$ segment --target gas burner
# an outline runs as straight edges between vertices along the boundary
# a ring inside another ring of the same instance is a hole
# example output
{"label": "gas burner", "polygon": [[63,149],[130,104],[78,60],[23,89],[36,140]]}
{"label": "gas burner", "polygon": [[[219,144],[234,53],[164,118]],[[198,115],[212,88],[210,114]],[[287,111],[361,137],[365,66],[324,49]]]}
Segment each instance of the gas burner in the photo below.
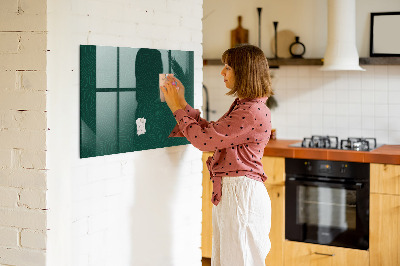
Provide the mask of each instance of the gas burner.
{"label": "gas burner", "polygon": [[365,151],[370,151],[377,148],[382,145],[377,145],[376,138],[372,138],[350,137],[346,139],[342,139],[339,144],[338,137],[334,136],[322,136],[314,135],[310,138],[304,138],[302,142],[298,142],[288,146],[295,147],[311,148],[338,149],[344,150]]}
{"label": "gas burner", "polygon": [[320,136],[314,135],[310,138],[304,138],[301,144],[301,147],[312,148],[321,148],[338,149],[338,137],[334,136]]}
{"label": "gas burner", "polygon": [[349,139],[345,139],[341,140],[341,147],[339,148],[346,150],[366,151],[369,151],[378,147],[377,146],[376,138],[347,138]]}

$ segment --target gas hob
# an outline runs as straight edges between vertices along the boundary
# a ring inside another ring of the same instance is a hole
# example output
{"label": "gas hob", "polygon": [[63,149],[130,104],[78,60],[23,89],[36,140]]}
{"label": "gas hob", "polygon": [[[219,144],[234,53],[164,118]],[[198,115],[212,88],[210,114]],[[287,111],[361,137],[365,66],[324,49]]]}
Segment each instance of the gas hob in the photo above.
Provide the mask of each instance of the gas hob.
{"label": "gas hob", "polygon": [[289,145],[289,146],[294,147],[310,148],[333,149],[345,150],[364,151],[370,151],[377,148],[377,147],[382,146],[377,144],[376,138],[352,137],[345,139],[341,139],[340,142],[338,136],[326,136],[313,135],[313,136],[304,138],[303,141]]}

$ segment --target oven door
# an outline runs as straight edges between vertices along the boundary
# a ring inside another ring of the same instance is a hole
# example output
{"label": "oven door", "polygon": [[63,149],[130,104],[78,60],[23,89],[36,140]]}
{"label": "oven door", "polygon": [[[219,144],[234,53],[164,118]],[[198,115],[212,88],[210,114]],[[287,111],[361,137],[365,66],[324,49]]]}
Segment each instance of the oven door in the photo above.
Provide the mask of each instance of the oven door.
{"label": "oven door", "polygon": [[286,218],[285,229],[286,239],[296,241],[360,249],[367,250],[369,245],[369,187],[368,183],[354,183],[322,181],[317,179],[312,181],[304,178],[286,176],[286,205],[285,212]]}

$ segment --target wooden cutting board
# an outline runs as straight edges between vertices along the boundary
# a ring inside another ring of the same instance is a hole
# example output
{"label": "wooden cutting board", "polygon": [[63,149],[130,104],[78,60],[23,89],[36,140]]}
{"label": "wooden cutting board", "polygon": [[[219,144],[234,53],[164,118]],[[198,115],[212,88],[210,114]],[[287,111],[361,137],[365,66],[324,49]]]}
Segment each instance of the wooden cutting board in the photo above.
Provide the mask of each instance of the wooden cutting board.
{"label": "wooden cutting board", "polygon": [[242,17],[240,16],[238,16],[238,27],[235,29],[231,31],[231,48],[235,47],[239,44],[243,44],[248,43],[249,37],[249,31],[241,26]]}

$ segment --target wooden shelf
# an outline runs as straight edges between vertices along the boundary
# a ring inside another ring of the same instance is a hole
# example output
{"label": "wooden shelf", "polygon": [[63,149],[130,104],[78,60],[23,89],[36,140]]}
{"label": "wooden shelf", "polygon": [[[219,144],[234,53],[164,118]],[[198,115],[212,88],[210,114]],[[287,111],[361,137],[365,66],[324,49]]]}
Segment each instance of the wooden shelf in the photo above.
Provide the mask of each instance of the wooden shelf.
{"label": "wooden shelf", "polygon": [[[278,67],[281,65],[322,65],[322,59],[320,58],[277,58],[279,59],[272,58],[268,58],[268,62],[270,67]],[[204,59],[203,61],[203,65],[222,65],[222,63],[220,59]]]}
{"label": "wooden shelf", "polygon": [[360,65],[400,65],[400,57],[368,57],[366,58],[360,58],[359,63],[360,61]]}
{"label": "wooden shelf", "polygon": [[[270,68],[276,68],[280,66],[307,65],[323,65],[323,58],[279,58],[277,59],[273,58],[269,58],[268,60]],[[360,65],[400,65],[400,57],[369,57],[365,58],[359,58]],[[215,65],[222,65],[221,59],[203,59],[203,66],[210,65],[208,66]]]}
{"label": "wooden shelf", "polygon": [[269,58],[268,61],[270,67],[278,67],[282,65],[323,65],[322,59],[320,58],[279,58],[277,59],[273,58]]}

